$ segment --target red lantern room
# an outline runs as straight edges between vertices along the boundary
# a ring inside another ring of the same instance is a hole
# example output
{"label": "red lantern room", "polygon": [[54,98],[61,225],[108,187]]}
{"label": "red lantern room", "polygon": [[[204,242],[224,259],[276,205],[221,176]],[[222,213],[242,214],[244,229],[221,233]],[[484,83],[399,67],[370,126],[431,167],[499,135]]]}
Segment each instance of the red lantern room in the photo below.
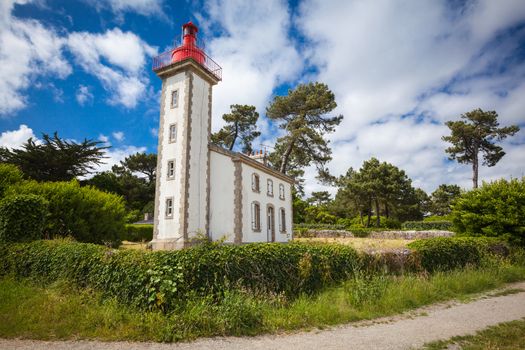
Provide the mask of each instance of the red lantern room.
{"label": "red lantern room", "polygon": [[168,52],[162,54],[155,58],[154,57],[153,70],[156,72],[166,67],[192,58],[193,60],[215,76],[219,80],[221,80],[222,71],[221,67],[208,56],[206,54],[203,50],[197,46],[197,37],[198,27],[190,21],[182,26],[182,45],[179,46]]}
{"label": "red lantern room", "polygon": [[197,47],[196,43],[198,28],[190,21],[182,26],[183,34],[183,44],[179,47],[174,50],[172,54],[172,62],[178,62],[188,58],[193,58],[197,62],[204,65],[205,57],[203,51]]}

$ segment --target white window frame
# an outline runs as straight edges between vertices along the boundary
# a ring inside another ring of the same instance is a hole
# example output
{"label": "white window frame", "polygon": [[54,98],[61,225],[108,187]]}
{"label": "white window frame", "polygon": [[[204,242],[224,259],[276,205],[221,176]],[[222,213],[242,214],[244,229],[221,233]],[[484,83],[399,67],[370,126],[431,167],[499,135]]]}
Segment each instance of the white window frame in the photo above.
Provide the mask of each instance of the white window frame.
{"label": "white window frame", "polygon": [[285,198],[285,186],[283,184],[279,184],[279,198],[282,200],[286,199]]}
{"label": "white window frame", "polygon": [[174,215],[174,201],[173,197],[167,197],[165,201],[165,218],[168,219],[172,219]]}
{"label": "white window frame", "polygon": [[178,107],[179,94],[179,90],[177,89],[172,91],[171,92],[170,106],[172,109]]}
{"label": "white window frame", "polygon": [[168,130],[169,135],[168,136],[169,143],[175,143],[177,139],[177,124],[175,123],[171,124],[170,123]]}
{"label": "white window frame", "polygon": [[273,191],[273,180],[269,179],[267,179],[267,195],[272,197],[274,196]]}
{"label": "white window frame", "polygon": [[167,165],[167,171],[166,176],[167,174],[167,180],[171,180],[175,179],[175,166],[176,164],[174,159],[170,160],[168,160]]}
{"label": "white window frame", "polygon": [[286,233],[286,212],[285,208],[281,207],[279,210],[279,229],[281,233]]}
{"label": "white window frame", "polygon": [[261,193],[260,192],[260,176],[256,173],[252,173],[252,188],[253,192]]}
{"label": "white window frame", "polygon": [[255,201],[251,203],[251,214],[252,230],[258,232],[262,231],[261,230],[261,217],[260,215],[261,207],[259,202]]}

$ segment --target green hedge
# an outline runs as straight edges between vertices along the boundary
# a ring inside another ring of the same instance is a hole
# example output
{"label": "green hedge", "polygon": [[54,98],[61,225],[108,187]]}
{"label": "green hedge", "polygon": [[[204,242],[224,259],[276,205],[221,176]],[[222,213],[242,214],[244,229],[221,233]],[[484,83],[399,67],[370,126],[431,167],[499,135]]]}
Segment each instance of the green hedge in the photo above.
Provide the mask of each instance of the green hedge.
{"label": "green hedge", "polygon": [[147,224],[125,224],[125,230],[120,239],[124,241],[136,242],[151,241],[153,237],[153,225]]}
{"label": "green hedge", "polygon": [[15,195],[3,198],[0,202],[0,241],[7,242],[25,242],[42,239],[48,203],[42,197],[34,195]]}
{"label": "green hedge", "polygon": [[437,237],[437,238],[418,240],[409,244],[408,247],[414,251],[416,255],[416,259],[424,270],[431,272],[439,270],[449,270],[464,267],[468,265],[472,265],[477,266],[481,264],[486,256],[490,254],[506,254],[508,251],[508,246],[500,240],[484,238],[458,237]]}
{"label": "green hedge", "polygon": [[260,293],[283,294],[289,297],[294,297],[302,293],[311,293],[339,281],[347,279],[359,268],[360,258],[353,248],[341,245],[286,244],[249,244],[238,246],[208,244],[178,251],[153,252],[126,250],[113,250],[96,245],[54,240],[56,241],[38,241],[24,244],[0,245],[0,275],[11,274],[17,277],[28,277],[45,283],[66,279],[81,287],[89,287],[99,290],[107,296],[115,297],[124,302],[141,307],[151,307],[170,310],[194,294],[207,294],[220,295],[228,288],[239,288]]}
{"label": "green hedge", "polygon": [[279,244],[257,243],[242,245],[221,245],[210,243],[178,251],[159,251],[155,252],[111,249],[102,246],[62,240],[36,241],[29,243],[0,244],[0,276],[26,277],[45,284],[64,279],[80,287],[88,287],[100,291],[104,296],[116,298],[122,302],[143,308],[174,309],[194,296],[207,295],[220,298],[226,291],[239,288],[259,295],[272,294],[293,298],[303,293],[313,293],[321,289],[352,277],[356,274],[396,273],[424,269],[430,272],[481,264],[496,245],[492,240],[471,238],[433,238],[410,243],[412,251],[401,251],[396,253],[360,255],[351,247],[337,244]]}
{"label": "green hedge", "polygon": [[452,228],[452,223],[449,221],[407,221],[402,224],[402,229],[407,230],[441,230],[450,231]]}
{"label": "green hedge", "polygon": [[463,194],[458,198],[453,206],[451,215],[453,219],[454,227],[458,233],[468,236],[477,236],[500,237],[509,240],[512,244],[525,247],[525,176],[521,179],[513,179],[509,181],[503,179],[489,183],[485,183],[479,188]]}
{"label": "green hedge", "polygon": [[122,197],[101,191],[89,186],[80,186],[78,182],[74,180],[70,182],[46,182],[26,181],[10,186],[7,191],[7,195],[24,195],[31,194],[41,196],[49,203],[46,218],[45,230],[46,237],[64,237],[71,236],[81,242],[116,245],[120,245],[120,237],[124,230],[126,210]]}

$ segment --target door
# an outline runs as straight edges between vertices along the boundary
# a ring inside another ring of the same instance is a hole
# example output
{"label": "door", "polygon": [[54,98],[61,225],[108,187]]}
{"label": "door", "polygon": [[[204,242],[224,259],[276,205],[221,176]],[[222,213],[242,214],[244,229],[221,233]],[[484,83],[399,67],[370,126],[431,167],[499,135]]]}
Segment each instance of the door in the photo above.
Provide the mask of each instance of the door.
{"label": "door", "polygon": [[267,241],[270,242],[274,242],[275,240],[275,226],[274,209],[272,206],[268,206],[267,209]]}

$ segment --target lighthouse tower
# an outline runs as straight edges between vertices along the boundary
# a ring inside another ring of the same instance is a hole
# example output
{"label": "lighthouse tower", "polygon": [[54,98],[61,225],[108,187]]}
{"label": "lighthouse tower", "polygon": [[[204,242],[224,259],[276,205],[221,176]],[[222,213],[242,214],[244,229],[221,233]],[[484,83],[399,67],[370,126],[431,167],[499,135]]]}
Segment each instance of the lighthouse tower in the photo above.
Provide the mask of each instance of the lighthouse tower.
{"label": "lighthouse tower", "polygon": [[205,53],[197,44],[197,36],[198,28],[190,22],[183,25],[182,44],[154,59],[153,70],[162,81],[162,88],[160,106],[160,124],[158,138],[158,154],[155,199],[153,249],[179,249],[188,245],[192,238],[200,234],[209,235],[210,198],[210,152],[209,147],[211,128],[212,87],[221,80],[221,67],[210,58]]}

